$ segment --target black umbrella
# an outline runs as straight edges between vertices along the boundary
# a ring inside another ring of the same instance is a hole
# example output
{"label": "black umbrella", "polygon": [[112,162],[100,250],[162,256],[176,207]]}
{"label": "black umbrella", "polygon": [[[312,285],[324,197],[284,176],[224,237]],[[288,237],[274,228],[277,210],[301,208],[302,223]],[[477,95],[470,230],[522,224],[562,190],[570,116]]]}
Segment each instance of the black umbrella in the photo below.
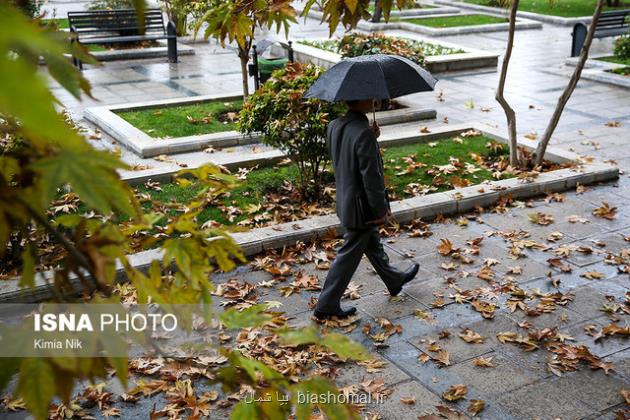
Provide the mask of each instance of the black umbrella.
{"label": "black umbrella", "polygon": [[332,67],[318,78],[305,95],[306,98],[317,98],[331,102],[370,99],[391,99],[413,93],[425,91],[432,91],[437,81],[429,72],[410,60],[401,56],[377,54],[356,57],[343,60]]}

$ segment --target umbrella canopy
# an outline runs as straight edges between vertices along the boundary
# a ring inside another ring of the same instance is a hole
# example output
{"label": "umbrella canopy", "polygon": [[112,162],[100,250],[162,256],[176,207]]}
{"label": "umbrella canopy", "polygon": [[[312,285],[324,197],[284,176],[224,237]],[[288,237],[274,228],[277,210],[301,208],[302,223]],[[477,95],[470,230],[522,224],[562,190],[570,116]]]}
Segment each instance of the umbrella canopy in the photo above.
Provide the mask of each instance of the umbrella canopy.
{"label": "umbrella canopy", "polygon": [[429,72],[407,58],[393,55],[376,54],[350,58],[341,61],[322,74],[306,93],[305,98],[317,98],[331,102],[370,99],[391,99],[413,93],[425,91],[432,91],[437,81]]}

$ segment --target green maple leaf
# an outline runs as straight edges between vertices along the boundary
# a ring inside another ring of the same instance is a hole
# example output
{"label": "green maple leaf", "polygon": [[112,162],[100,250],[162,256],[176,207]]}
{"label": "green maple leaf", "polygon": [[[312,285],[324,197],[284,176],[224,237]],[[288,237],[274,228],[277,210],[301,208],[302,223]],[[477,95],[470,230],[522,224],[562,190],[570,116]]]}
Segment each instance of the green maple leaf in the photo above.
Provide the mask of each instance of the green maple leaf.
{"label": "green maple leaf", "polygon": [[41,175],[42,196],[43,204],[47,205],[55,196],[57,189],[68,183],[86,205],[104,214],[108,214],[113,210],[118,210],[127,215],[134,215],[133,196],[131,190],[119,177],[115,170],[127,166],[116,157],[106,152],[94,150],[89,146],[77,145],[74,147],[61,149],[57,154],[43,159],[34,164],[31,168]]}

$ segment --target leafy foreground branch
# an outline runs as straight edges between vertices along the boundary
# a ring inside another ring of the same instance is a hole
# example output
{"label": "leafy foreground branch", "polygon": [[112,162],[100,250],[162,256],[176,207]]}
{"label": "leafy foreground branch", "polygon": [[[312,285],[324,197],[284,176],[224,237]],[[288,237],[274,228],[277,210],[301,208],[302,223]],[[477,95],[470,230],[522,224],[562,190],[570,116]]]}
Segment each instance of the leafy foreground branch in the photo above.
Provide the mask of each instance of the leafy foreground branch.
{"label": "leafy foreground branch", "polygon": [[[235,187],[235,179],[211,165],[185,172],[194,180],[180,179],[182,186],[194,181],[200,188],[188,204],[188,211],[173,218],[159,212],[144,213],[132,190],[118,176],[116,170],[127,166],[115,156],[94,149],[55,108],[56,102],[38,65],[39,57],[44,57],[50,76],[77,98],[90,92],[89,83],[63,55],[72,54],[85,62],[97,64],[79,44],[69,42],[69,35],[28,19],[7,3],[0,3],[0,260],[10,254],[20,261],[23,285],[32,286],[41,254],[26,239],[34,232],[48,236],[66,250],[59,255],[51,284],[59,301],[75,301],[78,292],[88,298],[77,302],[118,304],[123,300],[127,303],[171,305],[181,303],[203,305],[204,322],[230,330],[263,328],[271,336],[282,337],[282,347],[318,346],[338,360],[367,358],[366,351],[340,334],[321,334],[315,329],[292,331],[284,325],[264,325],[269,321],[268,306],[217,313],[211,311],[211,295],[215,288],[210,278],[217,271],[230,271],[246,259],[231,237],[222,230],[205,227],[196,222],[207,196],[220,195]],[[72,358],[51,356],[46,358],[0,358],[0,391],[10,386],[16,407],[25,407],[38,419],[48,418],[50,402],[57,397],[65,404],[56,406],[62,416],[72,415],[71,393],[77,383],[107,378],[114,372],[123,386],[127,387],[129,363],[126,358],[112,357]],[[227,348],[220,342],[207,344],[224,355],[228,366],[212,374],[215,380],[228,388],[247,386],[257,395],[289,395],[291,404],[239,403],[234,411],[234,418],[284,418],[295,411],[299,418],[308,418],[316,407],[308,402],[298,404],[293,396],[297,390],[337,392],[329,380],[321,378],[289,378],[258,360],[256,355]],[[140,235],[165,221],[160,227],[163,255],[162,261],[154,261],[147,273],[135,269],[128,260],[131,249],[154,247],[158,239]],[[64,215],[50,221],[47,214],[51,203],[61,193],[71,190],[85,205],[89,213]],[[332,419],[355,418],[354,412],[346,405],[317,406]],[[121,264],[129,283],[118,286],[115,277],[117,264]],[[96,344],[107,351],[115,344],[109,340],[95,337]],[[80,278],[83,289],[75,290],[74,276]],[[133,289],[133,299],[119,292],[124,289]],[[119,224],[114,220],[125,217],[130,223]],[[16,331],[3,328],[4,338]]]}

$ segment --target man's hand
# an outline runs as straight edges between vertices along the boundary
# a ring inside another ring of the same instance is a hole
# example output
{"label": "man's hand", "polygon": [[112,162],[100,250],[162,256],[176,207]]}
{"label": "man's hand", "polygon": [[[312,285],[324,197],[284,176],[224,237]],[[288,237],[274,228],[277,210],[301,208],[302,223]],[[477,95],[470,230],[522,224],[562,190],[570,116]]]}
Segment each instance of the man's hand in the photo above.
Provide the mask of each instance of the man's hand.
{"label": "man's hand", "polygon": [[380,226],[388,222],[392,215],[390,211],[388,211],[384,216],[378,219],[371,221],[366,222],[366,224]]}
{"label": "man's hand", "polygon": [[371,129],[374,135],[377,139],[379,138],[381,133],[380,128],[375,120],[372,122]]}

